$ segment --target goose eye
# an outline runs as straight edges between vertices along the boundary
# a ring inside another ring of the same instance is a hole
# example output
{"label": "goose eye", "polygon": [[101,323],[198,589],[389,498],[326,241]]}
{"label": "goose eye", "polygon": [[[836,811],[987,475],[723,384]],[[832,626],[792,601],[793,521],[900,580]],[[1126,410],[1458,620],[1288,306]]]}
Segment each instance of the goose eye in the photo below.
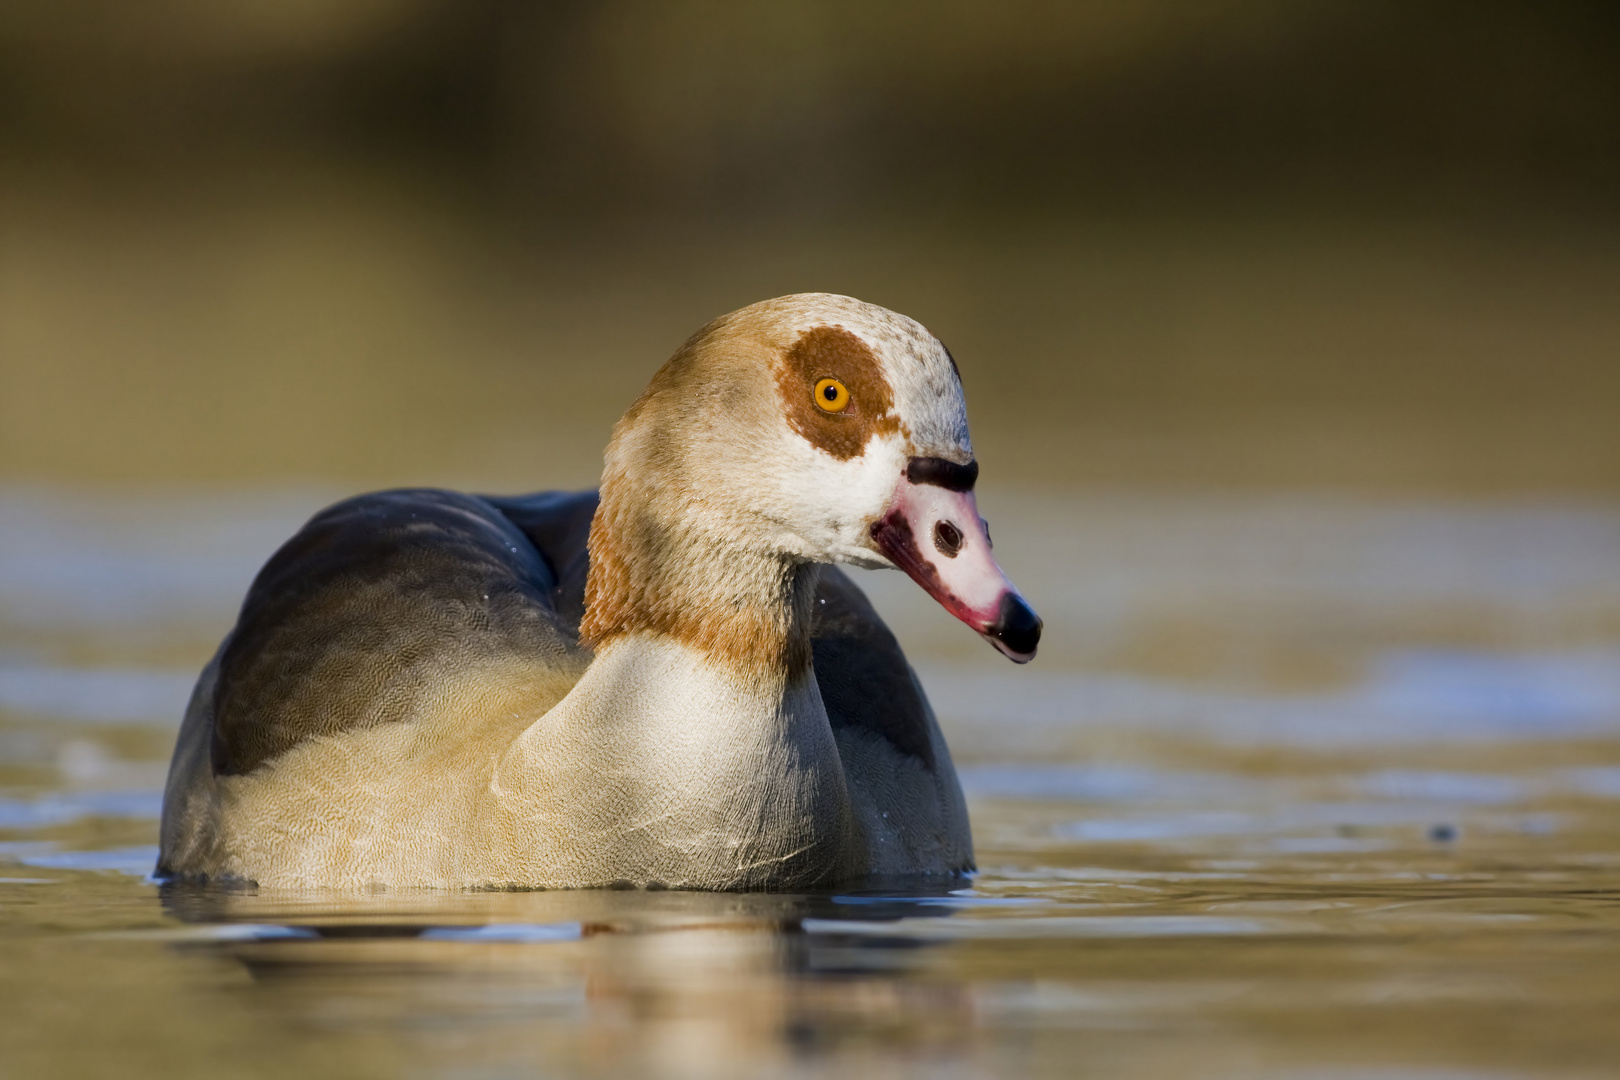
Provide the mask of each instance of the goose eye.
{"label": "goose eye", "polygon": [[816,404],[824,411],[834,413],[841,412],[848,406],[850,399],[849,392],[842,382],[833,378],[823,378],[816,383],[814,393]]}

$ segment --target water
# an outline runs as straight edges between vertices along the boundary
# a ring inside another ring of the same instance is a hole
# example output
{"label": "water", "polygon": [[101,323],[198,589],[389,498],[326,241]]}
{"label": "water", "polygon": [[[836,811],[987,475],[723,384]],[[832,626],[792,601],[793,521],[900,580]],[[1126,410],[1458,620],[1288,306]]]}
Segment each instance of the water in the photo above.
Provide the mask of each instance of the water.
{"label": "water", "polygon": [[1033,667],[1008,666],[896,574],[861,578],[905,641],[941,714],[969,795],[981,873],[955,888],[920,891],[878,881],[815,897],[621,892],[272,894],[164,888],[150,880],[161,783],[184,695],[259,561],[331,492],[109,496],[10,489],[0,505],[0,1075],[614,1076],[996,1076],[1414,1078],[1598,1077],[1620,1072],[1620,511],[1615,505],[1366,500],[1346,497],[983,494],[1003,559],[1048,620],[1049,638]]}

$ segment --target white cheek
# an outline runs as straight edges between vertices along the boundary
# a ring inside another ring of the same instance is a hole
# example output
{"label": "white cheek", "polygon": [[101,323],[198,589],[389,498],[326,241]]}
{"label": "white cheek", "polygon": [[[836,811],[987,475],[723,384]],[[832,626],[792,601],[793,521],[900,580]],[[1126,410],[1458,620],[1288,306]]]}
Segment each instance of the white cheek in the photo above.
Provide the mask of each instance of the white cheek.
{"label": "white cheek", "polygon": [[903,474],[906,456],[900,436],[873,437],[858,456],[841,461],[793,433],[786,436],[777,461],[781,464],[769,505],[756,508],[782,528],[781,547],[811,561],[851,562],[872,568],[889,565],[872,551],[867,534],[871,523],[883,514]]}

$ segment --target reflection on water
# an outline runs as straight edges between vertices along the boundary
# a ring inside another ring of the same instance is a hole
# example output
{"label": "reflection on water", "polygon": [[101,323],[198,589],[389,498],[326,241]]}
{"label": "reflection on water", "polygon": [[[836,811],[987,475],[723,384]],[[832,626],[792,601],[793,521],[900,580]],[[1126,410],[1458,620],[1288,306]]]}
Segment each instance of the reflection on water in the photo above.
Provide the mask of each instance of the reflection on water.
{"label": "reflection on water", "polygon": [[876,880],[813,896],[614,892],[290,894],[161,887],[149,880],[163,771],[187,685],[258,563],[320,495],[103,504],[35,492],[0,496],[0,1072],[17,1075],[469,1076],[1086,1075],[1105,1077],[1599,1077],[1620,1064],[1620,526],[1620,510],[1598,506],[1473,506],[1334,500],[985,496],[1004,558],[1047,617],[1053,647],[1029,670],[1005,668],[894,575],[862,578],[908,644],[947,726],[971,805],[982,873],[963,887],[922,891]]}

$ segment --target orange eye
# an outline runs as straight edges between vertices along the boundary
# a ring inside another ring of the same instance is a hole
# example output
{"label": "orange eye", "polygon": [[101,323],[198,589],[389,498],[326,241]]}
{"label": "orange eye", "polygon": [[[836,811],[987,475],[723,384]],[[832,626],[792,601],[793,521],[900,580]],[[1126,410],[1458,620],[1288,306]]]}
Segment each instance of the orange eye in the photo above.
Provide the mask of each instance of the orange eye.
{"label": "orange eye", "polygon": [[848,406],[850,399],[849,392],[842,382],[833,378],[823,378],[816,383],[814,393],[816,404],[824,411],[834,413],[841,412]]}

